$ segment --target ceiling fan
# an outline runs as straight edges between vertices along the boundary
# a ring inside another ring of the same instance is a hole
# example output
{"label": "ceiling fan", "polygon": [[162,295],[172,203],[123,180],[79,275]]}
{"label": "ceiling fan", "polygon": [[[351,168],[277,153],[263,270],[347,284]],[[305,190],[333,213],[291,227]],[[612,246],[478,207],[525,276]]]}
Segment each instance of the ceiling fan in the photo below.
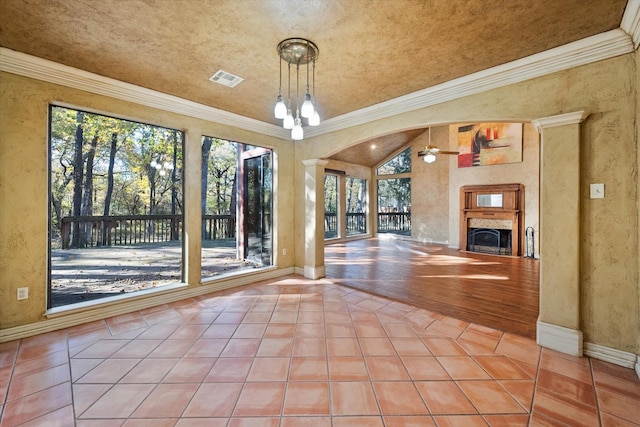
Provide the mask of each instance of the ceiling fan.
{"label": "ceiling fan", "polygon": [[435,146],[431,144],[431,128],[429,128],[429,143],[423,151],[418,151],[418,157],[424,157],[424,161],[427,163],[432,163],[436,160],[436,156],[439,154],[456,155],[460,153],[456,151],[448,151],[442,150]]}

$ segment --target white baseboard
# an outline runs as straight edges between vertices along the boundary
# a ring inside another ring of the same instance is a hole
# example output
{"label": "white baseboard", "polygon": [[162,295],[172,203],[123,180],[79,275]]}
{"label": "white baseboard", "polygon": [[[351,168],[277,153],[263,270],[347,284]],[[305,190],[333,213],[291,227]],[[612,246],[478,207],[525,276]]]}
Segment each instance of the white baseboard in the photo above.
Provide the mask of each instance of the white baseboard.
{"label": "white baseboard", "polygon": [[70,306],[69,310],[56,310],[45,315],[45,320],[33,323],[0,330],[0,343],[24,338],[115,316],[129,313],[144,309],[185,299],[204,295],[214,292],[241,286],[260,281],[275,278],[295,273],[292,267],[280,269],[270,269],[214,281],[205,282],[201,286],[190,288],[184,286],[166,290],[160,289],[152,293],[146,293],[138,295],[134,294],[126,298],[113,299],[107,302],[76,307]]}
{"label": "white baseboard", "polygon": [[537,344],[543,347],[547,348],[575,356],[583,357],[583,335],[581,331],[563,327],[543,322],[539,320],[537,322]]}
{"label": "white baseboard", "polygon": [[326,270],[324,265],[316,267],[309,266],[305,265],[303,274],[305,278],[311,279],[315,280],[316,279],[322,278],[326,276]]}
{"label": "white baseboard", "polygon": [[634,369],[638,372],[639,363],[638,360],[638,356],[632,353],[592,343],[586,342],[584,345],[584,355],[596,359],[612,363],[624,367]]}

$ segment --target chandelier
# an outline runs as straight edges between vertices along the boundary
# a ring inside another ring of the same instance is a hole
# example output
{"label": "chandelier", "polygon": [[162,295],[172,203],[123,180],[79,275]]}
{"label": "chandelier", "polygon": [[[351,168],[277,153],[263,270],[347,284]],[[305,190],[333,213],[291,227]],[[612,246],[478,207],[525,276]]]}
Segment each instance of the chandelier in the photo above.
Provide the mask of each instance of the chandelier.
{"label": "chandelier", "polygon": [[[296,140],[302,140],[304,135],[302,124],[302,118],[306,119],[309,126],[319,126],[320,120],[315,101],[315,64],[319,54],[317,46],[311,41],[300,38],[290,38],[279,42],[277,49],[280,60],[280,79],[279,92],[274,110],[275,118],[282,119],[284,129],[291,130],[291,139]],[[300,65],[306,66],[306,91],[302,104],[299,97]],[[287,97],[285,102],[282,93],[282,61],[287,62]],[[291,66],[295,66],[295,98],[293,103],[291,96]],[[313,91],[310,91],[309,81],[310,73],[309,66],[311,62],[312,66],[311,74]]]}

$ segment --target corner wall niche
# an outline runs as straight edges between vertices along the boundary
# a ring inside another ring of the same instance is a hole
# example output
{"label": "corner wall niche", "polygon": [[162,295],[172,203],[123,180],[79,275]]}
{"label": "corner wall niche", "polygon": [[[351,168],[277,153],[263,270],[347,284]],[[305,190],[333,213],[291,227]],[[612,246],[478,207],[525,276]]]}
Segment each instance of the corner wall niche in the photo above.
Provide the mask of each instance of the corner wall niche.
{"label": "corner wall niche", "polygon": [[497,185],[481,185],[463,186],[460,191],[460,250],[510,256],[523,256],[524,214],[524,186],[520,184],[499,184]]}

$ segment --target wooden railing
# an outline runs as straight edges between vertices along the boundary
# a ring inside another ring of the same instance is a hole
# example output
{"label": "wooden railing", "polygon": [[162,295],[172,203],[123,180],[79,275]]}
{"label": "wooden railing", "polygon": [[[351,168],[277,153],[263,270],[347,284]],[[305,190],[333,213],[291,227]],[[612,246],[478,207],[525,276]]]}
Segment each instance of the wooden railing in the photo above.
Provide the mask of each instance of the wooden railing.
{"label": "wooden railing", "polygon": [[[367,230],[366,217],[366,213],[346,213],[346,235],[349,236],[361,234],[365,234]],[[333,212],[325,212],[325,239],[338,237],[338,227],[337,214]]]}
{"label": "wooden railing", "polygon": [[202,220],[203,220],[202,237],[205,240],[211,240],[235,238],[236,232],[236,217],[229,215],[203,215]]}
{"label": "wooden railing", "polygon": [[411,216],[410,212],[378,212],[378,232],[386,233],[403,232],[411,232]]}
{"label": "wooden railing", "polygon": [[325,212],[325,218],[324,233],[325,239],[330,238],[334,238],[338,236],[338,230],[337,213],[333,212]]}
{"label": "wooden railing", "polygon": [[[63,249],[108,246],[116,246],[175,241],[181,240],[182,232],[182,215],[132,215],[130,216],[78,216],[62,218],[61,233],[61,244]],[[229,238],[235,237],[235,219],[230,215],[203,215],[203,238],[209,240]],[[77,234],[76,240],[73,235]]]}
{"label": "wooden railing", "polygon": [[347,236],[362,234],[364,234],[367,232],[366,215],[365,213],[346,213],[346,220],[347,221],[346,228],[346,232]]}

